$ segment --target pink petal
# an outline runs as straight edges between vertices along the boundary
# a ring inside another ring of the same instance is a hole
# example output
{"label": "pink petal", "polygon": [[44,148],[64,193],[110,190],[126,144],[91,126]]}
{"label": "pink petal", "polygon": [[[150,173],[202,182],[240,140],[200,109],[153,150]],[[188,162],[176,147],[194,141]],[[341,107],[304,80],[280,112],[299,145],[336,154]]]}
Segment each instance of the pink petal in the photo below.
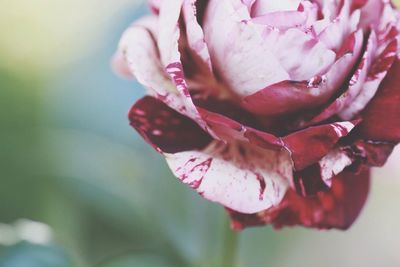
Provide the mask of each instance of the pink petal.
{"label": "pink petal", "polygon": [[352,3],[352,10],[358,9],[363,7],[368,1],[369,0],[353,0]]}
{"label": "pink petal", "polygon": [[284,0],[274,1],[256,0],[252,7],[252,15],[253,17],[260,16],[264,15],[268,13],[280,11],[295,11],[298,9],[299,5],[301,2],[301,0]]}
{"label": "pink petal", "polygon": [[[351,13],[351,1],[347,0],[343,2],[343,5],[338,16],[332,21],[328,20],[328,22],[323,30],[322,29],[318,30],[318,39],[322,42],[329,48],[335,51],[338,50],[349,35],[357,30],[360,20],[360,11],[358,11]],[[327,19],[324,19],[321,24],[321,21],[317,22],[316,28],[320,27],[325,24]]]}
{"label": "pink petal", "polygon": [[362,6],[361,10],[361,14],[360,27],[364,28],[368,28],[372,26],[374,27],[379,24],[379,23],[382,18],[382,14],[385,4],[385,2],[389,2],[387,1],[381,0],[373,1],[369,0]]}
{"label": "pink petal", "polygon": [[[398,44],[396,39],[393,39],[385,48],[381,54],[375,59],[370,69],[367,77],[363,87],[359,94],[354,97],[349,105],[339,113],[339,116],[344,119],[350,119],[354,117],[362,111],[367,105],[375,95],[383,79],[384,79],[397,56],[397,48]],[[378,51],[382,49],[382,46],[380,46]],[[397,30],[396,33],[397,36]]]}
{"label": "pink petal", "polygon": [[201,151],[190,151],[173,154],[165,154],[168,163],[172,171],[180,180],[199,192],[204,197],[209,200],[219,203],[231,209],[244,213],[255,213],[279,204],[285,194],[287,187],[287,179],[290,179],[292,172],[292,168],[290,160],[286,152],[269,151],[245,144],[236,143],[232,144],[226,144],[219,142],[214,142],[207,148]]}
{"label": "pink petal", "polygon": [[354,45],[351,52],[343,55],[329,70],[324,76],[317,76],[308,81],[299,82],[293,81],[284,81],[267,87],[254,94],[244,98],[243,106],[248,110],[254,113],[264,115],[273,115],[289,113],[304,109],[310,109],[318,106],[326,102],[336,91],[345,80],[347,75],[351,70],[359,56],[362,45],[362,31],[353,34]]}
{"label": "pink petal", "polygon": [[[270,45],[263,40],[260,30],[251,22],[246,6],[235,1],[223,0],[210,0],[206,10],[206,14],[204,20],[204,29],[206,41],[209,47],[212,61],[216,71],[230,88],[234,92],[239,95],[247,95],[255,92],[271,84],[288,79],[288,74],[282,67],[273,54],[270,49]],[[260,60],[263,58],[268,58],[268,60]],[[233,8],[238,5],[237,9]]]}
{"label": "pink petal", "polygon": [[263,35],[265,44],[270,46],[269,49],[275,56],[283,67],[289,74],[290,80],[299,81],[308,80],[315,76],[324,74],[332,65],[335,61],[337,55],[323,43],[318,40],[313,34],[309,34],[300,28],[292,28],[282,32],[275,29],[264,27],[264,35]]}
{"label": "pink petal", "polygon": [[312,228],[325,229],[329,229],[336,228],[346,230],[354,223],[364,205],[368,195],[370,183],[369,171],[364,169],[358,174],[345,171],[333,179],[333,184],[331,190],[320,193],[316,196],[312,197],[301,197],[292,191],[288,191],[282,203],[278,206],[265,211],[250,215],[230,211],[232,222],[232,227],[238,231],[246,227],[268,224],[272,224],[277,228],[281,228],[285,226],[290,226],[301,225]]}
{"label": "pink petal", "polygon": [[274,27],[280,30],[287,30],[294,27],[299,27],[305,25],[307,20],[307,16],[301,12],[295,11],[281,11],[277,12],[273,12],[265,14],[261,16],[253,17],[252,22],[260,24],[267,26]]}
{"label": "pink petal", "polygon": [[[353,104],[354,100],[360,93],[364,89],[364,85],[367,78],[367,73],[370,68],[372,59],[374,56],[377,45],[377,42],[375,32],[371,32],[368,42],[366,50],[363,55],[362,59],[350,80],[347,90],[343,93],[333,102],[320,113],[309,120],[301,122],[302,127],[319,123],[342,111],[345,107],[349,106],[350,108]],[[347,115],[346,119],[352,119],[354,116],[348,117]]]}
{"label": "pink petal", "polygon": [[164,0],[149,0],[149,4],[150,8],[154,14],[158,14],[159,12],[159,8],[160,10],[161,2]]}

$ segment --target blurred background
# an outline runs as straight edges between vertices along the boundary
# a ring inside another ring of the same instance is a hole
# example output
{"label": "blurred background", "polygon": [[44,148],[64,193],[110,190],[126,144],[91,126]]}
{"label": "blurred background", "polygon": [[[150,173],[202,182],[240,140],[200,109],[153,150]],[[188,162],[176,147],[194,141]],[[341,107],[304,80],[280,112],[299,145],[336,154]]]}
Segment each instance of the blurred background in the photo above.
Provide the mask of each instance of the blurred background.
{"label": "blurred background", "polygon": [[[121,80],[112,73],[108,64],[121,34],[131,21],[148,11],[142,0],[0,0],[0,267],[126,267],[131,266],[150,267],[207,267],[218,266],[221,249],[225,214],[222,208],[203,200],[170,174],[163,159],[155,152],[129,127],[126,114],[131,105],[145,92],[136,82]],[[295,228],[276,232],[269,227],[246,230],[239,235],[238,267],[335,266],[391,267],[400,266],[400,234],[398,228],[400,221],[400,149],[384,168],[374,171],[372,191],[365,210],[352,228],[346,232],[333,231],[325,232]]]}

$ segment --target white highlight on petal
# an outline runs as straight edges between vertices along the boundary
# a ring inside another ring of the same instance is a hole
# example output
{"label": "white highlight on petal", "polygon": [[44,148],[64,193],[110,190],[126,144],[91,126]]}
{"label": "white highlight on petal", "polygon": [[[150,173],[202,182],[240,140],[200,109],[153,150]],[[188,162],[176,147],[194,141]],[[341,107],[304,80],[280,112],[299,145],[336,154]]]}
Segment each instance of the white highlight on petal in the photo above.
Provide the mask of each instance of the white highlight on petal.
{"label": "white highlight on petal", "polygon": [[345,169],[346,167],[351,165],[353,161],[352,160],[345,151],[339,150],[341,149],[337,149],[332,151],[319,161],[320,168],[321,170],[321,177],[326,184],[330,187],[332,184],[332,178],[337,175]]}
{"label": "white highlight on petal", "polygon": [[343,136],[351,132],[355,126],[353,123],[349,122],[340,122],[332,124],[332,126],[338,136]]}
{"label": "white highlight on petal", "polygon": [[254,14],[251,15],[256,16],[258,16],[263,15],[267,13],[281,11],[294,11],[298,8],[301,1],[302,0],[279,0],[275,1],[267,0],[257,0],[254,4],[252,9],[254,10]]}

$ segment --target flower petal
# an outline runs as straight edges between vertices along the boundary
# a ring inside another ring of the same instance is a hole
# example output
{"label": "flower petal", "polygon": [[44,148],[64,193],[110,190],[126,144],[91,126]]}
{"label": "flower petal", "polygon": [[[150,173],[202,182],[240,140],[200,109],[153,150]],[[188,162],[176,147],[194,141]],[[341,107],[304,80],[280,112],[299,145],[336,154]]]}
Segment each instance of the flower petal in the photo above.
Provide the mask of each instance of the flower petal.
{"label": "flower petal", "polygon": [[307,167],[318,161],[329,153],[329,152],[341,138],[349,134],[360,121],[354,121],[352,122],[341,122],[308,128],[304,130],[297,132],[282,138],[285,148],[291,153],[291,157],[294,163],[295,170],[302,170]]}
{"label": "flower petal", "polygon": [[[356,96],[347,107],[338,114],[340,118],[346,119],[350,119],[354,117],[362,111],[367,105],[375,95],[382,81],[386,76],[388,71],[392,65],[397,55],[397,48],[398,44],[396,39],[393,39],[387,46],[379,47],[377,48],[383,51],[374,61],[370,69],[362,90]],[[397,30],[396,33],[397,36]]]}
{"label": "flower petal", "polygon": [[260,16],[264,15],[268,13],[280,11],[296,11],[299,6],[301,2],[301,0],[284,0],[274,1],[256,0],[251,9],[253,10],[252,15],[253,17]]}
{"label": "flower petal", "polygon": [[387,142],[370,141],[358,140],[351,147],[353,154],[360,162],[362,164],[373,167],[382,167],[386,162],[388,158],[391,154],[396,144]]}
{"label": "flower petal", "polygon": [[[206,41],[209,47],[212,61],[216,71],[230,88],[234,92],[239,95],[249,95],[269,85],[289,78],[288,74],[282,67],[273,54],[270,49],[270,45],[264,42],[260,32],[251,21],[246,6],[236,1],[222,0],[210,0],[206,10],[206,14],[204,20],[204,29]],[[262,58],[268,58],[268,60],[262,60]],[[235,9],[236,3],[239,8]]]}
{"label": "flower petal", "polygon": [[134,78],[131,72],[123,54],[122,51],[118,50],[113,57],[111,64],[112,64],[112,68],[114,71],[116,73],[124,78],[130,79]]}
{"label": "flower petal", "polygon": [[212,140],[210,136],[205,132],[193,121],[174,110],[159,100],[150,96],[146,96],[138,101],[131,109],[129,113],[129,118],[131,126],[135,128],[147,142],[151,144],[154,148],[160,152],[169,153],[174,153],[196,149],[201,149],[208,145]]}
{"label": "flower petal", "polygon": [[[286,136],[280,137],[270,133],[256,129],[245,123],[251,123],[253,118],[243,113],[232,116],[238,119],[230,118],[220,113],[212,112],[203,108],[199,108],[200,113],[207,124],[221,139],[227,142],[238,140],[242,142],[246,142],[259,147],[271,150],[279,150],[284,149],[288,151],[293,162],[295,170],[299,171],[317,162],[327,155],[334,147],[340,139],[348,135],[360,121],[346,121],[312,127],[307,128],[303,130],[295,132]],[[237,120],[244,119],[243,122]],[[219,102],[215,105],[220,106]]]}
{"label": "flower petal", "polygon": [[267,87],[252,95],[245,97],[243,101],[243,107],[254,113],[262,115],[275,115],[291,113],[303,109],[310,109],[318,106],[328,101],[346,79],[359,56],[362,46],[362,32],[358,31],[350,38],[353,42],[348,41],[352,44],[351,52],[347,52],[339,59],[334,64],[325,75],[315,77],[307,81],[303,81],[299,82],[286,80]]}
{"label": "flower petal", "polygon": [[[306,120],[302,120],[297,124],[302,127],[317,124],[335,115],[340,112],[346,107],[351,108],[354,100],[360,93],[364,89],[364,85],[367,78],[367,75],[371,65],[372,58],[374,57],[375,51],[377,47],[377,42],[375,33],[372,31],[368,39],[367,47],[359,64],[353,75],[350,80],[347,90],[346,90],[321,112],[317,115],[315,115],[312,119]],[[351,119],[355,116],[346,116],[346,120]]]}
{"label": "flower petal", "polygon": [[180,180],[199,192],[205,198],[242,213],[255,213],[279,204],[285,194],[287,187],[287,181],[291,179],[292,171],[292,167],[291,162],[286,152],[270,151],[245,144],[236,143],[226,144],[216,141],[202,151],[189,151],[173,154],[165,154],[168,163],[172,171]]}
{"label": "flower petal", "polygon": [[260,24],[267,26],[274,27],[280,30],[287,30],[294,27],[299,27],[306,24],[307,16],[301,12],[295,11],[280,11],[278,12],[273,12],[252,18],[252,22]]}
{"label": "flower petal", "polygon": [[156,17],[148,17],[145,22],[140,21],[126,30],[120,42],[119,49],[120,53],[124,55],[125,61],[131,73],[141,84],[147,88],[149,94],[160,99],[168,105],[183,114],[188,114],[185,103],[171,80],[163,69],[158,55],[158,51],[154,39],[154,32],[149,29],[154,26],[150,25],[159,23]]}
{"label": "flower petal", "polygon": [[159,12],[160,7],[161,3],[164,0],[148,0],[150,8],[154,14],[158,14]]}
{"label": "flower petal", "polygon": [[198,11],[196,7],[196,3],[199,0],[184,0],[183,8],[183,12],[186,29],[186,35],[188,43],[190,48],[197,56],[201,61],[198,65],[201,64],[206,65],[210,72],[212,72],[212,68],[210,56],[208,48],[205,39],[203,30],[199,24],[197,14]]}
{"label": "flower petal", "polygon": [[332,187],[329,191],[320,193],[316,196],[312,197],[301,197],[292,191],[288,191],[282,203],[278,206],[262,212],[250,215],[229,211],[232,219],[232,227],[238,231],[246,227],[268,224],[273,224],[275,228],[281,228],[285,226],[289,226],[302,225],[306,227],[322,229],[329,229],[336,228],[344,230],[349,228],[354,222],[358,216],[364,205],[368,195],[370,183],[369,171],[365,169],[358,174],[345,171],[333,179],[333,183]]}
{"label": "flower petal", "polygon": [[331,151],[317,163],[310,166],[300,171],[295,172],[293,178],[293,183],[292,187],[296,190],[297,193],[303,196],[314,196],[320,192],[327,191],[332,185],[332,181],[333,177],[341,173],[344,169],[352,164],[354,159],[351,154],[343,149],[336,149]]}
{"label": "flower petal", "polygon": [[399,88],[400,80],[400,59],[397,58],[389,72],[380,87],[377,93],[362,113],[363,123],[359,126],[360,130],[359,135],[362,140],[367,140],[398,143],[400,140],[400,121],[399,117],[400,113],[400,86]]}

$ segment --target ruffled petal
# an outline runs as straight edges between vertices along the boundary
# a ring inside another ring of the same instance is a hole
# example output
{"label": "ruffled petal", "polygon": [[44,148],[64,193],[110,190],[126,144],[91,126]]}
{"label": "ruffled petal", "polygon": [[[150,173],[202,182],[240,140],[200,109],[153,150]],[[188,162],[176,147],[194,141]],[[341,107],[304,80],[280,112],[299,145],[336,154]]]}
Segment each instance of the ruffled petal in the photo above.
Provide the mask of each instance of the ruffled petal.
{"label": "ruffled petal", "polygon": [[[352,108],[353,102],[360,93],[364,88],[365,81],[366,81],[368,72],[370,68],[372,59],[374,57],[377,46],[377,40],[374,31],[372,31],[369,37],[366,49],[361,60],[356,69],[349,82],[348,88],[338,97],[333,102],[323,109],[323,111],[316,115],[312,118],[307,120],[300,120],[297,127],[305,127],[310,125],[314,125],[326,120],[335,115],[343,111],[347,107]],[[351,119],[355,116],[346,116],[346,119]]]}
{"label": "ruffled petal", "polygon": [[370,184],[369,170],[364,169],[358,174],[345,171],[333,179],[333,183],[332,187],[329,191],[320,193],[313,197],[302,197],[292,191],[288,191],[282,203],[278,206],[262,212],[250,215],[238,213],[234,211],[229,211],[232,219],[232,227],[238,231],[246,227],[268,224],[273,224],[275,228],[281,228],[285,226],[291,226],[300,225],[311,228],[326,229],[338,228],[343,230],[349,228],[354,222],[358,216],[364,205],[368,195]]}
{"label": "ruffled petal", "polygon": [[[211,58],[216,72],[229,87],[235,93],[243,96],[251,94],[269,85],[289,78],[288,74],[282,67],[270,49],[270,45],[263,40],[261,33],[250,20],[247,7],[239,1],[219,0],[210,0],[207,7],[203,25],[206,41],[209,47]],[[266,57],[269,60],[261,60]]]}
{"label": "ruffled petal", "polygon": [[349,34],[357,30],[358,25],[360,20],[360,11],[356,11],[351,14],[351,4],[352,0],[344,0],[343,5],[338,16],[333,20],[326,19],[321,21],[315,22],[319,25],[315,25],[315,29],[317,29],[318,39],[322,42],[329,48],[335,51],[339,50],[346,38],[348,38]]}
{"label": "ruffled petal", "polygon": [[248,214],[255,213],[279,204],[284,196],[288,186],[287,181],[291,180],[292,168],[291,162],[286,152],[273,151],[269,151],[245,144],[236,143],[226,144],[216,141],[202,151],[189,151],[173,154],[165,154],[168,163],[172,171],[180,180],[199,192],[203,197],[212,201],[217,202],[229,208],[239,212]]}
{"label": "ruffled petal", "polygon": [[361,30],[352,35],[349,42],[351,46],[351,51],[346,51],[344,55],[331,67],[327,73],[321,76],[317,76],[307,81],[300,82],[287,80],[270,86],[244,98],[243,105],[246,109],[254,113],[264,115],[277,115],[291,113],[299,110],[308,109],[319,106],[329,100],[334,94],[345,80],[359,57],[362,46],[363,37]]}
{"label": "ruffled petal", "polygon": [[160,99],[169,106],[180,112],[180,113],[190,115],[187,111],[185,103],[170,78],[164,70],[160,61],[158,50],[154,40],[156,32],[152,28],[159,23],[157,17],[149,17],[136,23],[126,30],[119,44],[119,53],[124,55],[124,60],[130,72],[141,84],[147,88],[149,94]]}
{"label": "ruffled petal", "polygon": [[398,42],[396,38],[398,35],[398,31],[393,25],[389,25],[383,32],[378,32],[378,41],[375,53],[372,56],[372,64],[368,70],[369,71],[362,89],[352,100],[338,115],[344,119],[351,119],[360,113],[367,105],[375,95],[382,81],[386,76],[393,63],[397,56],[398,46]]}
{"label": "ruffled petal", "polygon": [[[313,34],[309,34],[300,28],[291,28],[286,31],[279,31],[265,26],[264,33],[263,32],[264,41],[283,67],[289,74],[290,80],[299,81],[308,80],[315,76],[324,74],[332,66],[336,59],[336,53],[327,47],[324,43],[319,41]],[[301,55],[301,60],[299,59],[299,55]],[[297,13],[302,14],[302,12]]]}

